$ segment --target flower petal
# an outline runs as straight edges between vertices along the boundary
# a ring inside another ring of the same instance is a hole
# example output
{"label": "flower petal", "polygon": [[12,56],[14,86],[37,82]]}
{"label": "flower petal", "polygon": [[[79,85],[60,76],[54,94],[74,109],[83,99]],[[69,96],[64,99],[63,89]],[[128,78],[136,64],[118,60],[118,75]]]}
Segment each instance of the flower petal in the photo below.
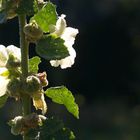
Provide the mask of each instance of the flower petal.
{"label": "flower petal", "polygon": [[71,47],[72,48],[68,48],[70,56],[67,57],[63,59],[59,60],[51,60],[50,63],[52,66],[57,67],[60,65],[61,68],[64,69],[65,69],[72,66],[74,64],[75,60],[76,54],[75,50]]}
{"label": "flower petal", "polygon": [[0,76],[2,76],[6,78],[8,78],[9,74],[9,72],[7,68],[6,67],[2,67],[1,69],[0,67]]}
{"label": "flower petal", "polygon": [[61,38],[65,41],[64,45],[65,43],[66,47],[72,47],[73,43],[74,45],[75,38],[79,31],[77,31],[79,30],[74,28],[68,27],[64,30],[64,31],[62,35],[61,34]]}
{"label": "flower petal", "polygon": [[9,79],[6,78],[2,76],[0,76],[0,84],[1,82],[0,87],[0,97],[6,94],[7,88],[8,82],[9,84]]}
{"label": "flower petal", "polygon": [[8,59],[8,55],[5,47],[6,46],[0,45],[0,67],[5,67],[6,64]]}
{"label": "flower petal", "polygon": [[63,59],[59,60],[51,60],[50,62],[52,66],[57,67],[60,65],[61,68],[64,69],[68,67],[71,67],[74,63],[76,55],[76,53],[72,46],[74,44],[75,38],[79,31],[77,31],[79,30],[71,27],[65,27],[67,26],[66,23],[65,17],[66,17],[65,15],[61,15],[57,21],[56,26],[56,31],[53,33],[57,35],[64,40],[64,44],[67,48],[69,52],[70,55],[67,57]]}
{"label": "flower petal", "polygon": [[33,105],[35,106],[36,110],[41,109],[42,110],[42,114],[45,114],[47,110],[47,106],[44,98],[44,94],[42,93],[38,93],[34,95],[33,96]]}
{"label": "flower petal", "polygon": [[21,55],[20,48],[17,47],[13,45],[9,45],[9,47],[8,45],[6,49],[9,55],[11,54],[12,55],[18,60],[20,61],[21,59]]}
{"label": "flower petal", "polygon": [[63,32],[65,29],[67,25],[66,24],[66,20],[64,18],[67,16],[63,14],[59,17],[59,18],[56,23],[56,28],[55,26],[56,30],[54,33],[59,36],[60,36],[64,33]]}

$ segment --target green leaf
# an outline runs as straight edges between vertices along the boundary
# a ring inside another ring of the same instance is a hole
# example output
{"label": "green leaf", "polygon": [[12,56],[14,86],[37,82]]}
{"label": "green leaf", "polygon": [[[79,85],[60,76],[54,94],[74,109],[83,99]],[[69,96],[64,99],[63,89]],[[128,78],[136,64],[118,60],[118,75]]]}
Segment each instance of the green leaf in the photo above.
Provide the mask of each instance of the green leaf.
{"label": "green leaf", "polygon": [[52,99],[52,101],[59,104],[63,104],[67,109],[70,113],[71,113],[77,118],[79,118],[79,110],[78,106],[75,102],[74,96],[72,95],[71,91],[69,91],[66,87],[62,86],[58,86],[60,87],[54,87],[48,88],[45,92],[46,96],[47,96]]}
{"label": "green leaf", "polygon": [[64,44],[64,40],[58,37],[57,38],[54,36],[46,36],[48,35],[45,36],[37,42],[36,49],[37,54],[44,58],[45,59],[50,60],[54,60],[58,59],[56,60],[62,59],[70,55],[69,54],[69,53],[67,49]]}
{"label": "green leaf", "polygon": [[56,6],[50,2],[48,2],[40,11],[31,18],[31,20],[35,20],[40,27],[44,32],[49,32],[49,29],[50,25],[55,25],[57,20]]}
{"label": "green leaf", "polygon": [[38,69],[38,65],[39,65],[41,61],[40,57],[36,56],[30,59],[29,60],[29,72],[33,73],[37,73],[39,68]]}
{"label": "green leaf", "polygon": [[32,15],[37,12],[38,6],[37,8],[36,0],[21,0],[19,6],[17,10],[16,10],[18,14],[23,14]]}
{"label": "green leaf", "polygon": [[0,98],[0,108],[2,108],[6,102],[8,97],[9,96],[5,95],[1,97]]}
{"label": "green leaf", "polygon": [[45,133],[42,132],[41,137],[42,135],[42,139],[44,137],[48,137],[54,135],[57,131],[61,130],[64,126],[63,122],[57,118],[53,118],[53,117],[49,119],[48,119],[44,122],[42,127],[41,128],[42,131],[45,131]]}
{"label": "green leaf", "polygon": [[57,118],[53,118],[53,117],[51,118],[46,120],[40,130],[40,139],[43,140],[74,140],[75,138],[75,137],[72,131],[69,130],[71,129],[65,128],[64,129],[64,125],[62,121]]}

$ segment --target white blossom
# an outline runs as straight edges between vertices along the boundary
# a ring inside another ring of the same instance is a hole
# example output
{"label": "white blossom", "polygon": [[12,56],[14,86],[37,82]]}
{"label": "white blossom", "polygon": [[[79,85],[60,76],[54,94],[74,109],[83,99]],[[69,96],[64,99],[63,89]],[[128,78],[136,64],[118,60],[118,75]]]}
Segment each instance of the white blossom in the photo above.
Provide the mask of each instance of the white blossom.
{"label": "white blossom", "polygon": [[8,54],[6,49],[5,46],[1,45],[0,46],[0,67],[5,67],[8,59]]}
{"label": "white blossom", "polygon": [[10,45],[6,47],[4,45],[0,45],[0,69],[2,67],[6,67],[7,62],[9,58],[9,55],[13,55],[15,58],[16,59],[20,61],[21,60],[21,56],[20,49],[14,46],[15,45]]}
{"label": "white blossom", "polygon": [[62,14],[57,21],[55,28],[55,30],[54,34],[55,34],[61,38],[65,41],[64,44],[67,48],[69,53],[69,56],[63,59],[59,60],[51,60],[50,62],[52,66],[57,67],[60,65],[61,68],[64,69],[68,67],[71,67],[74,63],[76,55],[76,53],[73,47],[71,46],[74,44],[75,38],[78,33],[78,29],[73,28],[71,27],[67,27],[65,18],[66,16]]}
{"label": "white blossom", "polygon": [[10,54],[14,56],[16,60],[17,59],[19,61],[21,61],[21,52],[20,48],[17,47],[13,45],[9,45],[6,49],[9,56]]}
{"label": "white blossom", "polygon": [[0,97],[6,94],[7,86],[9,82],[9,79],[5,78],[7,77],[1,76],[0,77]]}
{"label": "white blossom", "polygon": [[11,45],[6,48],[5,46],[1,45],[0,46],[0,97],[6,94],[7,86],[9,82],[10,79],[8,79],[9,72],[7,68],[6,67],[7,62],[9,58],[9,55],[12,55],[16,58],[14,59],[20,60],[20,55],[21,57],[20,53],[20,49],[16,47],[13,45]]}

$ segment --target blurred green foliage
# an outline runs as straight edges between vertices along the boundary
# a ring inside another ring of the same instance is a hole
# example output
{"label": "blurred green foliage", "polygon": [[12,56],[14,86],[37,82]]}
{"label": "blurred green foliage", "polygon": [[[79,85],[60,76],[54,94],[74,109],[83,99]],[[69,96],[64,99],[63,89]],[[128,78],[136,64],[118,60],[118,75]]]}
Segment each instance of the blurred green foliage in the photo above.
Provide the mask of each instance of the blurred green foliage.
{"label": "blurred green foliage", "polygon": [[[44,61],[40,66],[41,70],[42,71],[46,70],[48,75],[49,83],[49,87],[56,85],[61,85],[65,83],[66,86],[72,90],[76,97],[76,101],[80,106],[80,118],[78,121],[65,111],[66,108],[53,104],[47,98],[48,108],[48,114],[58,116],[64,120],[65,122],[75,133],[77,140],[140,140],[140,95],[140,28],[140,0],[90,0],[86,1],[82,0],[63,0],[65,1],[57,0],[52,1],[56,3],[59,14],[63,13],[67,15],[66,19],[71,26],[79,29],[80,33],[74,46],[77,52],[76,64],[71,69],[63,70],[54,68],[50,68],[49,64]],[[21,107],[12,101],[0,110],[0,133],[2,140],[17,140],[21,138],[16,138],[10,134],[10,128],[5,123],[14,116],[20,114]],[[14,20],[0,26],[0,43],[6,45],[13,44],[18,46],[18,28],[17,19]],[[30,46],[30,56],[34,56],[35,50],[34,46]],[[13,115],[12,111],[16,109],[17,110]]]}

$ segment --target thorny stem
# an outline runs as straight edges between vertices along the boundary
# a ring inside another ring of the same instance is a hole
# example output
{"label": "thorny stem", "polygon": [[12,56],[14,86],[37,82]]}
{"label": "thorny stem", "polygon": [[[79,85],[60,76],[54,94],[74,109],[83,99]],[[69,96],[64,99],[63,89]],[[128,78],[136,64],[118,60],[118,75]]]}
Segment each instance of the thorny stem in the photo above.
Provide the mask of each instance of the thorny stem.
{"label": "thorny stem", "polygon": [[[19,30],[20,40],[21,56],[21,67],[22,75],[21,80],[24,81],[25,81],[28,75],[28,48],[29,44],[26,40],[25,35],[23,30],[26,23],[26,15],[21,15],[17,16],[19,17]],[[31,100],[29,96],[25,93],[22,98],[22,104],[23,108],[22,106],[23,110],[22,108],[23,112],[23,116],[25,116],[31,113]],[[23,137],[23,140],[29,140],[29,139],[25,134]]]}

